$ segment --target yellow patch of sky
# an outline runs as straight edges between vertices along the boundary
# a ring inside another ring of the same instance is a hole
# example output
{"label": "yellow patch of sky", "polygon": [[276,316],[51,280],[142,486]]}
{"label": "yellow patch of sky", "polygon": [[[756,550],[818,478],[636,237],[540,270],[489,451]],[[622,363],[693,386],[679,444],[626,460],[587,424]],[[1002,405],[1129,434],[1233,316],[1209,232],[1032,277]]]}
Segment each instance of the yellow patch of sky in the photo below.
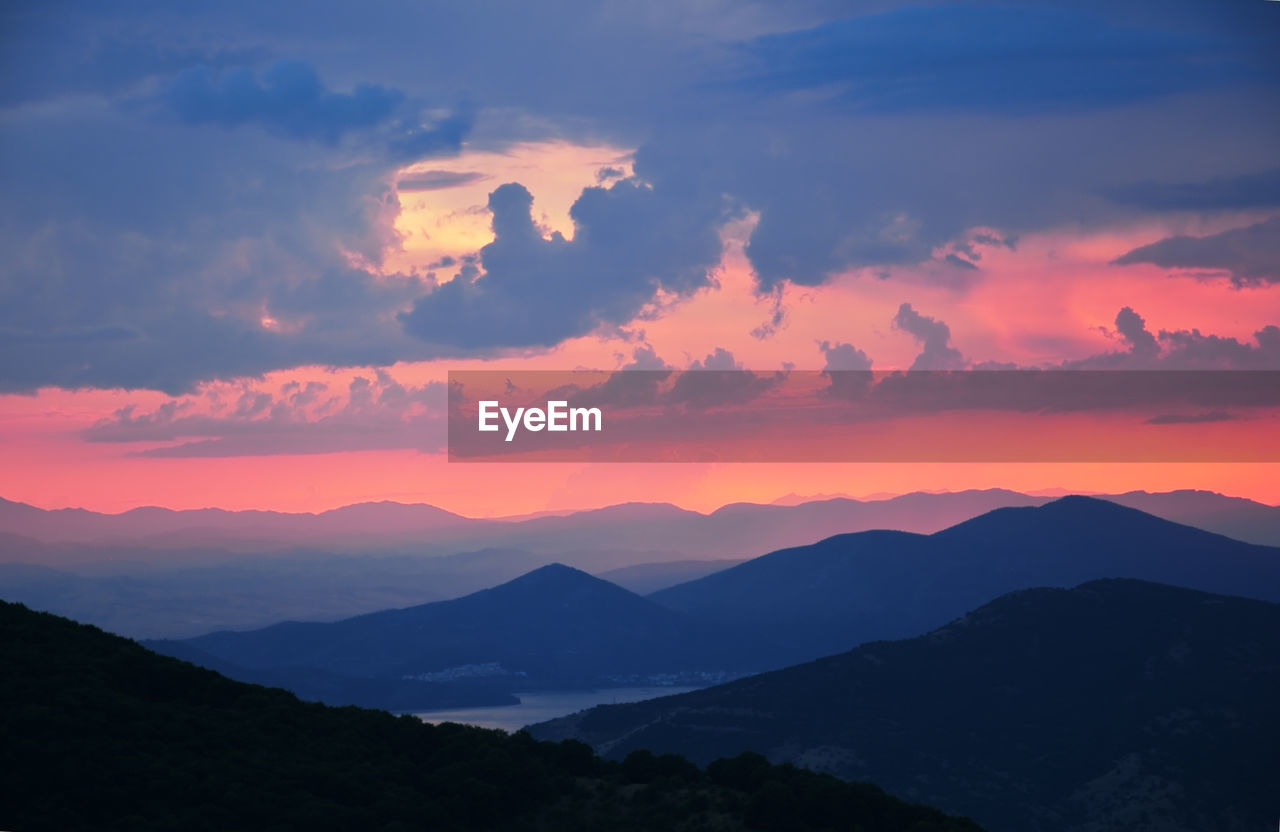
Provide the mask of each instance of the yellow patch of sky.
{"label": "yellow patch of sky", "polygon": [[[456,258],[476,251],[494,239],[487,204],[489,193],[504,183],[517,182],[534,195],[533,218],[548,234],[556,230],[569,239],[574,235],[569,210],[584,188],[597,184],[599,171],[610,167],[631,175],[630,149],[605,144],[585,145],[559,141],[518,143],[501,150],[465,150],[456,157],[417,163],[398,171],[397,178],[401,210],[394,223],[401,244],[385,253],[384,270],[406,272],[423,271],[446,255]],[[436,276],[442,281],[451,278],[455,269],[440,269]]]}

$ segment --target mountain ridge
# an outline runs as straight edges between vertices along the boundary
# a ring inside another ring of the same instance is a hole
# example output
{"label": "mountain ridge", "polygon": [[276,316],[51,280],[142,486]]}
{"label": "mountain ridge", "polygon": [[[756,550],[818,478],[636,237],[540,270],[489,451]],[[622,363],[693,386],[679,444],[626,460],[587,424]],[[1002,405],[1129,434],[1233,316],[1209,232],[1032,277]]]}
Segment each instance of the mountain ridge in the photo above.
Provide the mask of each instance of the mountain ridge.
{"label": "mountain ridge", "polygon": [[212,633],[180,642],[247,670],[307,668],[350,676],[382,678],[430,678],[482,669],[500,689],[589,688],[679,676],[712,680],[765,668],[756,657],[756,645],[736,644],[732,634],[659,605],[618,586],[563,564],[548,564],[500,585],[455,599],[366,614],[328,623],[283,622],[253,631]]}
{"label": "mountain ridge", "polygon": [[553,744],[455,724],[433,725],[383,712],[303,703],[285,691],[240,683],[85,625],[0,601],[0,719],[0,826],[32,832],[117,829],[145,832],[179,829],[401,830],[428,827],[441,832],[555,832],[580,829],[622,829],[644,832],[713,827],[728,832],[816,832],[853,821],[869,832],[895,832],[907,828],[940,832],[982,832],[974,823],[899,800],[868,784],[854,784],[770,764],[753,755],[711,764],[705,772],[674,756],[639,755],[620,764],[598,759],[581,743]]}
{"label": "mountain ridge", "polygon": [[[395,541],[406,543],[416,534],[430,533],[456,539],[473,535],[485,545],[494,545],[514,529],[526,536],[561,535],[572,529],[584,532],[597,527],[659,519],[698,526],[729,520],[814,515],[837,510],[860,515],[846,531],[888,528],[925,532],[937,531],[963,519],[1003,505],[1039,505],[1051,499],[1003,489],[973,489],[944,493],[914,492],[881,499],[856,499],[842,496],[822,497],[793,504],[736,502],[701,513],[666,503],[632,502],[592,509],[521,517],[467,517],[427,503],[368,501],[316,512],[290,512],[212,508],[181,510],[146,506],[111,515],[78,508],[44,509],[0,497],[0,529],[46,542],[129,542],[157,546],[191,545],[190,536],[199,532],[205,545],[217,541],[224,545],[352,545],[345,535],[349,530],[381,545]],[[1162,516],[1254,542],[1280,544],[1280,507],[1203,491],[1183,490],[1155,493],[1136,491],[1102,497]],[[930,514],[944,513],[931,522]],[[840,530],[828,526],[827,535]],[[739,557],[752,553],[738,550]]]}
{"label": "mountain ridge", "polygon": [[1280,604],[1126,579],[1104,579],[1067,589],[1031,588],[1008,593],[916,638],[866,643],[844,653],[685,694],[626,705],[602,706],[529,728],[537,738],[584,740],[604,754],[621,757],[635,748],[681,753],[695,760],[746,750],[857,780],[871,772],[892,791],[973,817],[996,832],[1191,832],[1203,829],[1243,832],[1274,822],[1273,776],[1280,768],[1280,716],[1273,703],[1280,686]]}
{"label": "mountain ridge", "polygon": [[1169,583],[1196,589],[1280,601],[1280,548],[1255,546],[1096,498],[1070,495],[1037,507],[1001,507],[928,536],[886,530],[832,536],[813,544],[780,550],[710,575],[652,593],[650,599],[676,610],[746,632],[772,631],[795,650],[793,659],[801,661],[844,650],[866,640],[908,637],[937,627],[968,609],[1010,591],[1037,586],[1070,586],[1096,578],[1127,577]]}

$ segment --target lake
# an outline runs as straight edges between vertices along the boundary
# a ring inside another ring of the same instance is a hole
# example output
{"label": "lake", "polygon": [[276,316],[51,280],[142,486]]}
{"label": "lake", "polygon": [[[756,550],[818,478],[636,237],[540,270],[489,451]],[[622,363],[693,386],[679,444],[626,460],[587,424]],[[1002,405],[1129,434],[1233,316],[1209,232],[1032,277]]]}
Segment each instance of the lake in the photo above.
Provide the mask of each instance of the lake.
{"label": "lake", "polygon": [[514,732],[527,725],[571,714],[597,705],[630,703],[658,697],[678,694],[700,689],[695,687],[650,686],[595,690],[549,691],[515,694],[522,700],[518,705],[495,706],[442,710],[416,713],[417,717],[431,723],[450,722],[464,723],[486,728],[496,728]]}

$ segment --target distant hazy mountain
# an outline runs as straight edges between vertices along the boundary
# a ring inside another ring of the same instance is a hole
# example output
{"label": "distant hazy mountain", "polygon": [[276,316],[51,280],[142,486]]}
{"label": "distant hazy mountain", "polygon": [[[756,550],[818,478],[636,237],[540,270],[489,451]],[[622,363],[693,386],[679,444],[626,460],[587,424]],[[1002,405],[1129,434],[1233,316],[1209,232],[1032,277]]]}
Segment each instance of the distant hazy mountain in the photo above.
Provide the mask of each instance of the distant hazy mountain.
{"label": "distant hazy mountain", "polygon": [[458,597],[509,580],[548,562],[551,557],[514,550],[488,549],[443,557],[333,555],[320,552],[238,558],[205,563],[160,565],[134,562],[124,568],[85,564],[57,569],[21,563],[0,565],[0,597],[104,627],[112,632],[136,638],[185,638],[221,629],[261,627],[284,620],[335,620],[369,612]]}
{"label": "distant hazy mountain", "polygon": [[1280,546],[1280,507],[1266,505],[1253,501],[1200,490],[1181,490],[1172,492],[1154,493],[1139,491],[1104,497],[1110,501],[1178,522],[1211,531],[1243,541],[1272,546]]}
{"label": "distant hazy mountain", "polygon": [[191,645],[176,641],[146,642],[150,649],[219,673],[233,680],[287,689],[301,699],[336,706],[351,705],[405,712],[418,712],[463,707],[518,704],[519,699],[510,692],[504,679],[477,678],[442,681],[424,681],[416,679],[351,676],[308,667],[244,668],[211,655]]}
{"label": "distant hazy mountain", "polygon": [[1089,582],[1073,590],[1035,589],[1009,594],[925,636],[903,641],[871,643],[837,656],[679,696],[628,705],[604,706],[531,728],[536,737],[582,739],[615,758],[639,748],[675,752],[703,761],[748,749],[847,778],[874,780],[893,792],[968,815],[997,832],[1247,832],[1272,828],[1276,821],[1280,740],[1280,605],[1127,580]]}
{"label": "distant hazy mountain", "polygon": [[0,827],[27,832],[122,829],[139,832],[197,829],[276,830],[433,830],[443,832],[622,830],[716,829],[725,832],[817,832],[838,826],[873,832],[981,832],[975,824],[893,798],[874,786],[848,783],[748,756],[714,763],[704,772],[679,757],[638,754],[620,764],[601,760],[580,743],[555,744],[457,725],[435,726],[384,712],[304,704],[283,691],[235,682],[90,627],[0,602],[0,804]]}
{"label": "distant hazy mountain", "polygon": [[[132,544],[134,558],[156,557],[156,552],[187,548],[241,552],[319,546],[333,551],[410,550],[438,554],[489,547],[546,552],[598,549],[666,552],[665,560],[749,557],[837,533],[873,528],[901,528],[917,531],[933,531],[999,506],[1036,504],[1044,500],[1001,490],[911,495],[866,502],[842,498],[790,506],[733,503],[707,515],[662,503],[629,503],[604,508],[515,520],[465,518],[426,504],[371,503],[354,505],[317,514],[209,509],[182,511],[144,507],[114,516],[77,509],[46,510],[0,499],[0,531],[48,543],[107,545]],[[0,559],[13,562],[5,547],[0,544]]]}
{"label": "distant hazy mountain", "polygon": [[298,545],[323,541],[327,535],[344,542],[354,532],[376,540],[423,534],[471,522],[466,518],[427,504],[404,504],[389,502],[356,504],[316,514],[250,510],[234,511],[219,509],[177,510],[155,507],[141,507],[118,514],[105,514],[79,509],[44,510],[21,503],[0,499],[0,530],[52,542],[110,543],[117,542],[148,542],[155,546],[188,545],[214,545],[231,541],[246,541],[259,545],[288,543]]}
{"label": "distant hazy mountain", "polygon": [[649,594],[665,588],[689,581],[736,565],[743,561],[717,560],[690,560],[653,563],[645,563],[628,566],[597,573],[599,577],[638,594]]}
{"label": "distant hazy mountain", "polygon": [[[113,516],[77,509],[48,510],[0,499],[0,562],[27,562],[14,535],[45,543],[86,544],[106,551],[63,549],[43,552],[53,566],[115,558],[169,562],[181,550],[202,550],[206,561],[210,556],[298,548],[345,552],[406,552],[442,555],[469,549],[512,548],[542,553],[593,550],[649,552],[649,560],[740,559],[842,533],[878,529],[931,533],[999,507],[1041,505],[1050,499],[999,489],[934,494],[922,493],[862,500],[840,497],[805,500],[792,495],[774,504],[731,504],[707,515],[660,503],[630,503],[598,509],[512,519],[466,518],[426,504],[364,503],[315,514],[209,509],[182,511],[144,507]],[[1280,546],[1280,508],[1203,491],[1181,491],[1158,494],[1133,492],[1108,498],[1162,517],[1251,542]],[[610,568],[643,562],[633,559]]]}
{"label": "distant hazy mountain", "polygon": [[764,668],[758,645],[712,625],[708,626],[578,570],[557,564],[543,567],[503,585],[453,600],[370,614],[332,623],[283,623],[255,631],[214,633],[184,642],[219,659],[244,668],[311,668],[351,676],[390,678],[416,677],[431,680],[490,678],[515,690],[548,687],[575,688],[668,681],[708,681]]}
{"label": "distant hazy mountain", "polygon": [[[637,565],[692,560],[726,560],[725,565],[784,546],[806,543],[831,534],[885,524],[934,529],[1015,498],[1008,492],[972,492],[950,495],[913,495],[877,504],[840,500],[794,507],[734,505],[707,516],[663,504],[632,504],[518,521],[467,520],[424,506],[372,504],[312,515],[247,512],[140,510],[112,516],[74,510],[48,512],[0,500],[0,529],[22,530],[23,534],[0,532],[0,597],[96,624],[136,638],[182,638],[219,629],[245,629],[285,620],[328,621],[374,611],[454,598],[510,579],[544,564],[562,562],[595,574]],[[619,576],[643,592],[695,576],[655,566]],[[38,575],[3,564],[34,564],[58,570]],[[421,514],[421,528],[415,531],[413,518]],[[372,517],[387,521],[383,524],[362,522]]]}
{"label": "distant hazy mountain", "polygon": [[[30,562],[0,563],[0,597],[76,619],[134,638],[186,638],[223,629],[251,629],[287,620],[332,621],[370,612],[456,598],[501,583],[558,560],[594,573],[604,573],[633,560],[644,561],[651,553],[595,550],[554,554],[492,548],[441,556],[405,555],[356,555],[298,551],[257,556],[220,557],[207,562],[159,564],[131,562],[77,563],[55,569],[41,565],[43,553],[74,548],[79,556],[96,550],[77,544],[43,544],[28,540],[24,551],[30,555]],[[703,570],[672,564],[647,564],[634,575],[638,591],[651,592],[736,562],[712,562]]]}
{"label": "distant hazy mountain", "polygon": [[[737,561],[843,533],[879,529],[932,533],[998,507],[1041,505],[1048,498],[990,490],[858,500],[839,498],[785,505],[734,504],[706,515],[665,504],[627,504],[589,511],[510,520],[466,519],[426,505],[361,504],[318,514],[140,509],[115,516],[77,510],[48,511],[0,500],[0,596],[100,625],[129,636],[179,638],[220,629],[245,629],[285,620],[329,621],[373,611],[454,598],[510,579],[544,564],[559,562],[620,581],[636,591],[650,592],[697,576],[693,572],[678,576],[681,561]],[[1207,492],[1180,491],[1163,494],[1129,493],[1113,499],[1164,517],[1255,542],[1280,543],[1280,509]],[[7,568],[3,564],[41,565],[58,571],[41,575]]]}
{"label": "distant hazy mountain", "polygon": [[1246,544],[1094,498],[1066,497],[1040,507],[998,509],[929,536],[889,531],[873,531],[832,537],[816,544],[778,551],[711,575],[654,593],[650,598],[670,608],[743,632],[764,633],[789,645],[791,659],[797,661],[837,652],[867,640],[906,637],[922,633],[1008,591],[1039,586],[1068,586],[1098,578],[1127,577],[1269,600],[1280,600],[1280,549]]}
{"label": "distant hazy mountain", "polygon": [[[801,494],[792,492],[774,499],[768,504],[782,506],[794,506],[809,502],[822,501],[837,499],[858,499],[851,495],[843,493],[833,493]],[[898,495],[884,494],[868,499],[886,499]]]}

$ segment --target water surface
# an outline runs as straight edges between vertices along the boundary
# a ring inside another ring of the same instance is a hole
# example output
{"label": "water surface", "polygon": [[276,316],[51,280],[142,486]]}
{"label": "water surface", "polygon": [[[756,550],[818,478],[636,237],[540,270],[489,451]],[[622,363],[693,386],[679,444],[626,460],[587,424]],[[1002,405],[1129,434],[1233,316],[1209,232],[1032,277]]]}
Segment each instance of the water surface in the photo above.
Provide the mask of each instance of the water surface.
{"label": "water surface", "polygon": [[486,728],[499,728],[512,733],[527,725],[563,716],[601,704],[621,704],[683,693],[699,689],[695,687],[663,686],[649,686],[594,690],[548,691],[517,694],[521,701],[518,705],[490,706],[432,711],[416,713],[419,718],[431,723],[448,722],[464,723]]}

